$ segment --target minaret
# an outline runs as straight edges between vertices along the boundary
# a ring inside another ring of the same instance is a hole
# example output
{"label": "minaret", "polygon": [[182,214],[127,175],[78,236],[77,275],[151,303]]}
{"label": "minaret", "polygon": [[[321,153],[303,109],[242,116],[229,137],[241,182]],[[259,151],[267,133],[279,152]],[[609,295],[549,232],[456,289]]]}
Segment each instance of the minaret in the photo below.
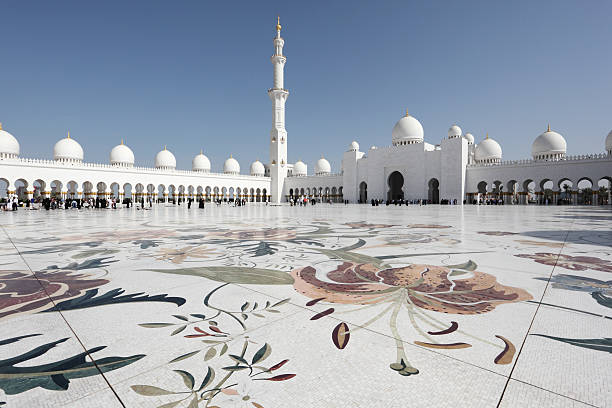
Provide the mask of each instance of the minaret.
{"label": "minaret", "polygon": [[283,197],[284,183],[287,173],[287,133],[285,127],[285,103],[289,93],[284,87],[284,66],[286,62],[286,58],[283,54],[284,41],[280,35],[281,27],[279,18],[278,17],[276,28],[277,33],[274,39],[275,52],[271,59],[274,69],[273,88],[268,90],[268,94],[272,102],[273,111],[272,122],[272,128],[270,134],[270,151],[271,203],[280,203]]}

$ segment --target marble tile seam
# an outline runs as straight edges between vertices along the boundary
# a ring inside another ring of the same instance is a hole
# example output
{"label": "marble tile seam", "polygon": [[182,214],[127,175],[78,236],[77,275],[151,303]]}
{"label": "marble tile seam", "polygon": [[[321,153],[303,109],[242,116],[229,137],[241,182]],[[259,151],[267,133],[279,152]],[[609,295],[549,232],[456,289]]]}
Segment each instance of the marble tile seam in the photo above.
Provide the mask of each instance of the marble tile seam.
{"label": "marble tile seam", "polygon": [[[577,402],[584,405],[596,408],[604,408],[599,406],[591,404],[587,402],[553,391],[530,383],[525,381],[512,378],[511,381],[514,381],[543,391],[572,401]],[[503,397],[502,395],[502,399],[503,401]],[[500,403],[502,402],[501,400]]]}
{"label": "marble tile seam", "polygon": [[[68,328],[87,356],[94,365],[103,379],[112,391],[119,402],[124,407],[126,406],[121,400],[118,395],[112,387],[110,383],[98,365],[96,360],[92,357],[90,353],[81,340],[75,331],[71,326],[61,311],[59,309],[58,314],[62,319]],[[50,297],[48,293],[44,287],[40,282],[36,274],[31,268],[29,264],[15,245],[3,226],[0,226],[4,232],[7,236],[11,244],[16,250],[27,268],[37,281],[40,285],[46,296],[54,307],[57,307],[57,305],[52,297]]]}
{"label": "marble tile seam", "polygon": [[81,394],[80,395],[79,397],[71,401],[61,405],[62,407],[66,407],[75,406],[74,404],[78,403],[83,400],[91,396],[97,395],[109,390],[112,392],[117,399],[121,406],[125,407],[125,406],[122,402],[117,396],[117,395],[114,390],[110,387],[109,388],[100,390],[95,390]]}
{"label": "marble tile seam", "polygon": [[548,278],[540,299],[537,306],[536,305],[536,310],[529,325],[517,354],[505,385],[501,393],[497,406],[499,408],[502,402],[503,398],[519,360],[523,349],[530,333],[536,318],[538,314],[539,309],[548,289],[553,275],[555,271],[556,265],[560,255],[561,255],[565,246],[568,237],[571,231],[572,224],[575,219],[572,219],[572,223],[568,226],[563,244],[559,250],[557,254],[557,258]]}
{"label": "marble tile seam", "polygon": [[592,312],[587,311],[554,304],[550,303],[530,301],[525,302],[536,305],[534,304],[540,304],[543,308],[547,309],[556,310],[573,314],[585,318],[591,318],[612,320],[612,316],[608,315],[604,315]]}

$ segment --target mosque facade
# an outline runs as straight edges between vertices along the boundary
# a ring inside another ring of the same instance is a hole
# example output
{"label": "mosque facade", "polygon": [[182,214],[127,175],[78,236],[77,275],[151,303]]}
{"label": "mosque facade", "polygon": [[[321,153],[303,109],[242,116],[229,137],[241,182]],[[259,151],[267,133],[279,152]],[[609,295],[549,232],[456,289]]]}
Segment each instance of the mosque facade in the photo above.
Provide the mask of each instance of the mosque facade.
{"label": "mosque facade", "polygon": [[[392,127],[390,147],[370,147],[365,153],[355,140],[343,154],[339,171],[333,174],[329,161],[322,157],[315,163],[313,174],[308,174],[308,166],[301,161],[288,164],[288,134],[285,128],[285,104],[290,92],[284,88],[284,69],[287,59],[283,54],[284,40],[281,36],[281,24],[277,22],[273,56],[273,87],[268,90],[273,112],[268,164],[256,161],[251,164],[248,174],[242,174],[238,161],[231,156],[224,162],[223,173],[212,173],[210,160],[201,152],[192,159],[192,170],[176,170],[176,157],[165,147],[155,156],[155,168],[135,167],[135,154],[124,142],[111,149],[109,164],[85,163],[83,147],[69,135],[55,143],[52,160],[21,158],[19,141],[0,126],[0,184],[5,183],[5,194],[16,194],[23,200],[54,195],[64,198],[82,198],[109,197],[167,201],[171,200],[200,199],[212,200],[241,198],[247,201],[281,203],[298,197],[324,201],[365,203],[373,199],[388,200],[426,200],[432,203],[472,203],[484,199],[494,198],[508,204],[546,203],[555,204],[562,200],[570,204],[579,204],[578,191],[585,182],[590,184],[591,204],[612,203],[612,130],[605,139],[605,152],[578,156],[567,156],[567,144],[562,135],[548,128],[533,141],[531,159],[503,162],[501,145],[487,136],[477,144],[472,133],[464,133],[458,125],[452,125],[438,145],[425,142],[423,125],[408,112]],[[598,191],[601,184],[607,184],[607,190]]]}

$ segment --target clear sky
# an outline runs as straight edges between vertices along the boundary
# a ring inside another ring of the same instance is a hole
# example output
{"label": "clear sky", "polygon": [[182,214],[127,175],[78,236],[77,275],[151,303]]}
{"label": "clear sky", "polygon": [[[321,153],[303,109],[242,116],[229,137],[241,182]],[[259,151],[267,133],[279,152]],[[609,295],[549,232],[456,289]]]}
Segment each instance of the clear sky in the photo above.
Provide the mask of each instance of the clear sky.
{"label": "clear sky", "polygon": [[391,129],[407,108],[424,125],[426,142],[438,144],[453,123],[474,134],[478,143],[487,133],[502,144],[504,159],[529,158],[533,139],[550,125],[568,141],[568,154],[604,152],[604,138],[612,128],[612,1],[311,1],[56,1],[1,1],[0,6],[0,122],[20,140],[22,157],[52,157],[53,144],[68,131],[84,148],[86,161],[107,163],[110,149],[122,139],[134,150],[138,165],[153,165],[154,156],[166,143],[177,159],[178,168],[190,168],[193,156],[203,149],[212,161],[213,171],[219,171],[230,153],[239,160],[244,174],[255,158],[267,162],[271,106],[266,90],[272,86],[272,55],[277,13],[281,16],[286,57],[285,85],[290,91],[286,113],[290,161],[305,160],[311,173],[322,152],[330,161],[334,172],[339,170],[341,156],[351,141],[356,139],[364,152],[372,145],[391,145]]}

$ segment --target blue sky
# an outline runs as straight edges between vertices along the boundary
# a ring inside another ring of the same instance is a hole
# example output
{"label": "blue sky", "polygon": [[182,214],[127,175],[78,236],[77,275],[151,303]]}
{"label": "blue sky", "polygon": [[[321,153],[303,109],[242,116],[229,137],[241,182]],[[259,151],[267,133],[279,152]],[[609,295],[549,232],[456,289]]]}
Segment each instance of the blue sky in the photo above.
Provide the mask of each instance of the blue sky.
{"label": "blue sky", "polygon": [[67,131],[84,147],[86,161],[107,163],[109,150],[123,138],[134,151],[138,165],[152,165],[154,156],[165,144],[176,155],[179,168],[190,168],[193,156],[203,149],[212,161],[213,171],[219,171],[231,152],[246,173],[253,159],[267,161],[271,106],[266,91],[272,85],[272,55],[276,15],[280,13],[287,59],[284,84],[290,91],[286,114],[290,161],[305,160],[311,169],[323,152],[337,172],[341,157],[351,140],[357,140],[365,152],[370,145],[389,146],[392,127],[407,109],[424,125],[426,142],[438,144],[454,122],[481,140],[486,132],[502,144],[504,159],[529,158],[533,140],[548,124],[567,138],[569,154],[603,152],[605,135],[612,129],[612,1],[380,1],[224,2],[202,1],[0,1],[0,122],[19,139],[23,157],[51,157],[53,146]]}

